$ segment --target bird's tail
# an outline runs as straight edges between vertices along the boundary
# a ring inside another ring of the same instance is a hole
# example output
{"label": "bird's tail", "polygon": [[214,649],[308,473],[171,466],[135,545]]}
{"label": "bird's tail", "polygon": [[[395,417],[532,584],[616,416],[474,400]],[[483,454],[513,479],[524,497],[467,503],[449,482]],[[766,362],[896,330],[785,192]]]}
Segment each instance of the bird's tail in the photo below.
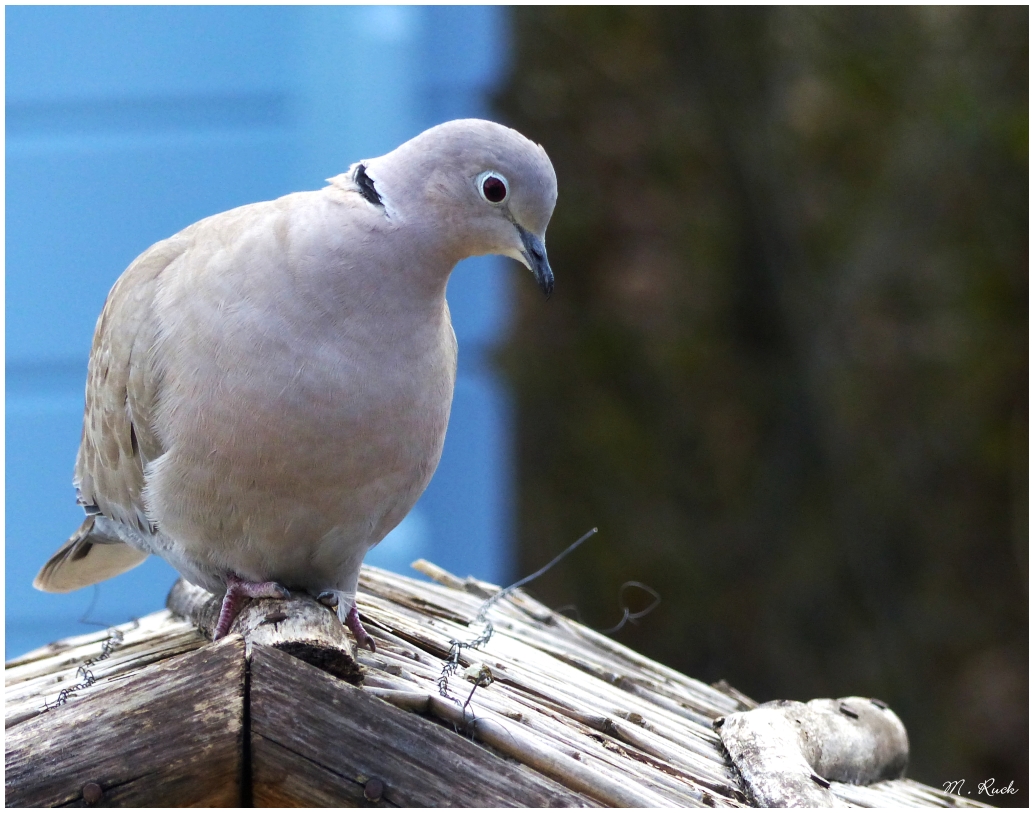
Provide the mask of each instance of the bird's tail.
{"label": "bird's tail", "polygon": [[110,523],[101,515],[87,517],[81,526],[41,569],[32,584],[35,588],[45,592],[66,593],[108,579],[131,569],[142,563],[149,555],[126,544],[106,527]]}

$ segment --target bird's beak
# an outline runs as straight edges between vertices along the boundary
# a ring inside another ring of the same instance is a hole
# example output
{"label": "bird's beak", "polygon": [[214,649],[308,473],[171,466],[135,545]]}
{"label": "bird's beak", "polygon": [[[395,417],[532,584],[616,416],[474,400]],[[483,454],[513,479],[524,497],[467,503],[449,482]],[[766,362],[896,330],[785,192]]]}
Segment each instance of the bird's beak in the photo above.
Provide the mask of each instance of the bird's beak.
{"label": "bird's beak", "polygon": [[554,276],[548,261],[543,241],[537,236],[515,223],[518,232],[524,248],[522,253],[525,263],[533,273],[540,288],[548,299],[554,287]]}

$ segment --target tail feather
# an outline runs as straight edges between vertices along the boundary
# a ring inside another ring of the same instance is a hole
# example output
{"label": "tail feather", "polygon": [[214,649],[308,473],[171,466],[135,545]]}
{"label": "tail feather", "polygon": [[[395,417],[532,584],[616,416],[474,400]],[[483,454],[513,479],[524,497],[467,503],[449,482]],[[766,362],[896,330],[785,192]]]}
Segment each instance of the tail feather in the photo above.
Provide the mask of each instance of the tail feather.
{"label": "tail feather", "polygon": [[78,530],[49,560],[40,571],[33,582],[35,588],[45,592],[63,593],[72,591],[118,575],[142,563],[149,555],[126,544],[105,525],[110,525],[100,516],[101,522],[97,522],[98,516],[88,516]]}

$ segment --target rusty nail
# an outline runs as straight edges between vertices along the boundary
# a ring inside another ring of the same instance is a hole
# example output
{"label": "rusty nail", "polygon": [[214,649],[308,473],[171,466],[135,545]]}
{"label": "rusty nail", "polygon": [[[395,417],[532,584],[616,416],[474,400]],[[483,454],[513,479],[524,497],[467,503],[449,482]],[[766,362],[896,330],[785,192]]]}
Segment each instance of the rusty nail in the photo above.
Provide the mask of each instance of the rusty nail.
{"label": "rusty nail", "polygon": [[830,782],[814,773],[812,773],[810,777],[815,783],[824,788],[830,788]]}
{"label": "rusty nail", "polygon": [[367,801],[376,802],[382,798],[385,788],[384,783],[380,778],[373,777],[366,782],[364,788],[364,796]]}
{"label": "rusty nail", "polygon": [[721,716],[714,719],[712,723],[712,729],[716,730],[720,728],[724,725],[725,721],[725,717]]}
{"label": "rusty nail", "polygon": [[95,804],[101,800],[103,796],[103,788],[97,783],[91,782],[84,785],[82,789],[82,798],[89,804]]}
{"label": "rusty nail", "polygon": [[882,710],[886,710],[888,708],[888,704],[881,700],[874,698],[870,698],[870,701],[873,705]]}
{"label": "rusty nail", "polygon": [[858,719],[859,717],[858,713],[848,707],[845,703],[841,703],[839,707],[839,711],[846,716],[854,719]]}
{"label": "rusty nail", "polygon": [[267,624],[270,623],[275,624],[283,621],[287,619],[288,615],[281,611],[277,611],[267,614],[264,618],[263,624]]}

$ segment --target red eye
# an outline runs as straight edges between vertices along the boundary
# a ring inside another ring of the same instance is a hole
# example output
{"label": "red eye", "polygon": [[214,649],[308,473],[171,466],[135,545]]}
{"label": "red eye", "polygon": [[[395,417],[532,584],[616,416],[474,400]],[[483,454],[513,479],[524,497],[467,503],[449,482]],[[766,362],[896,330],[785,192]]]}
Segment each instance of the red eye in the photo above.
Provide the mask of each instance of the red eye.
{"label": "red eye", "polygon": [[494,173],[486,173],[481,182],[481,192],[486,201],[493,203],[500,203],[505,200],[508,192],[506,182],[501,177]]}

